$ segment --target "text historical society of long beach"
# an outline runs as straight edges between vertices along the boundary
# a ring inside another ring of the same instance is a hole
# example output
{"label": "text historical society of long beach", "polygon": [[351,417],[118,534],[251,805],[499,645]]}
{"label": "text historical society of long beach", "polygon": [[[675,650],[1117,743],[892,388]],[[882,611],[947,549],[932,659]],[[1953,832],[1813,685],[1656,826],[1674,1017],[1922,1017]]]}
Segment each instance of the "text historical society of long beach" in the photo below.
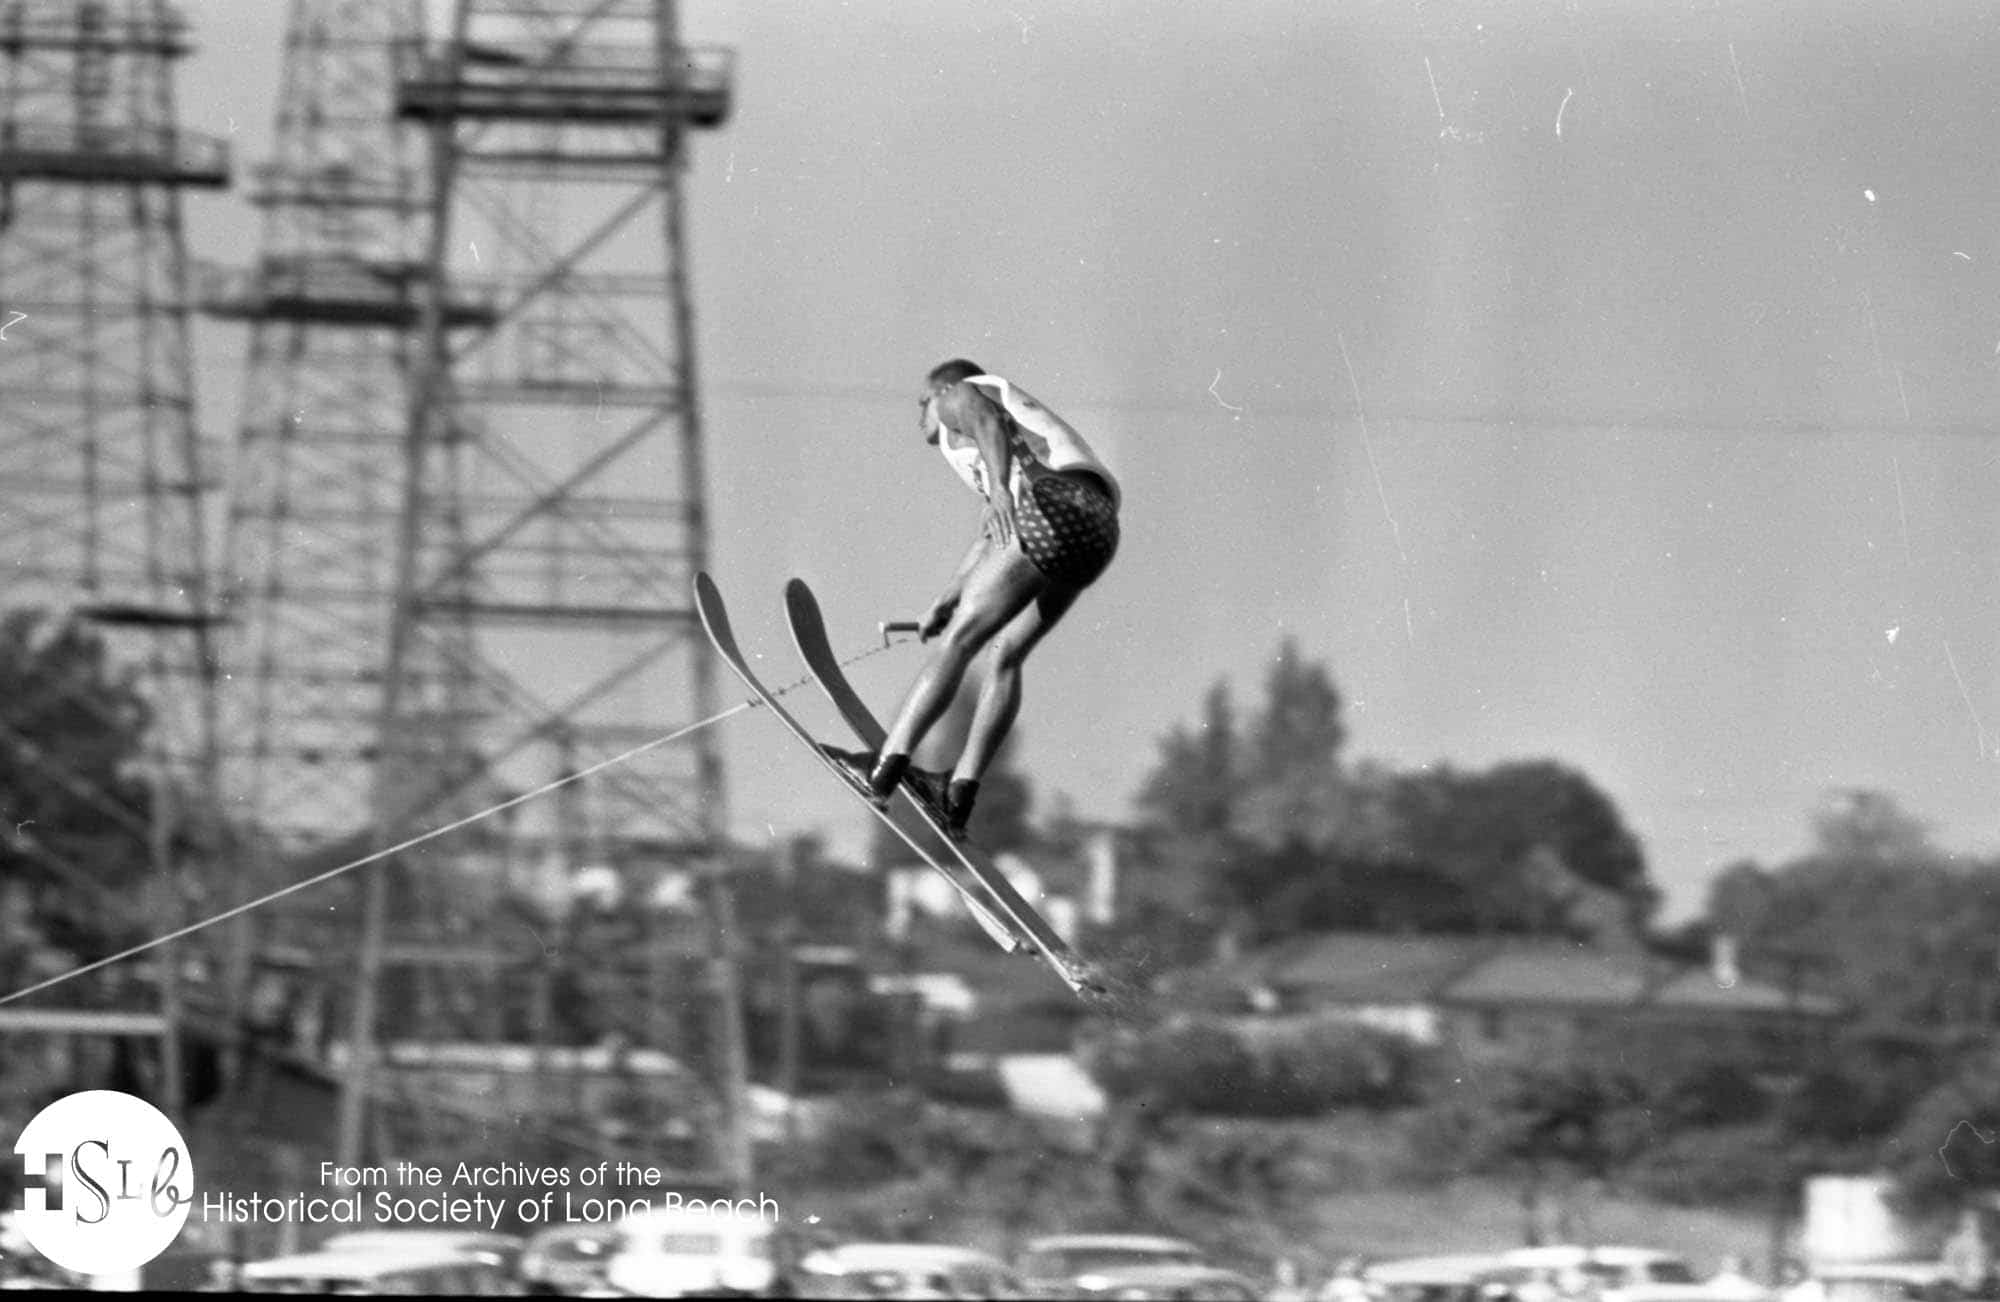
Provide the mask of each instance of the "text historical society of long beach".
{"label": "text historical society of long beach", "polygon": [[[450,1169],[403,1162],[380,1166],[342,1167],[323,1162],[318,1170],[324,1192],[277,1196],[206,1191],[200,1197],[201,1220],[219,1223],[375,1225],[417,1228],[497,1229],[511,1220],[526,1224],[601,1223],[656,1209],[775,1221],[779,1215],[778,1203],[766,1195],[736,1199],[704,1199],[661,1188],[668,1175],[659,1169],[622,1161],[605,1161],[577,1168],[534,1167],[519,1163],[476,1164],[463,1162]],[[611,1195],[603,1190],[645,1188],[648,1193]]]}

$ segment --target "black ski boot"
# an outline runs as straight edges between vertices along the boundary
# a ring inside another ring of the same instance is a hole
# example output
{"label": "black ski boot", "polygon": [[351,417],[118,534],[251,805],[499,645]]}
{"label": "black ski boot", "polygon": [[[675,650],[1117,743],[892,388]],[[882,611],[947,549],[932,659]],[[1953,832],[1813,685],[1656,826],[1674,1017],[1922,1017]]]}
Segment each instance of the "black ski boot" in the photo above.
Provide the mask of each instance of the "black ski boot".
{"label": "black ski boot", "polygon": [[955,779],[949,782],[943,803],[946,831],[955,840],[964,841],[967,837],[967,826],[972,813],[979,786],[978,780]]}
{"label": "black ski boot", "polygon": [[910,766],[903,777],[904,784],[911,789],[912,793],[940,823],[948,822],[947,790],[949,778],[945,774]]}
{"label": "black ski boot", "polygon": [[897,784],[897,774],[890,773],[885,781],[877,781],[891,765],[891,761],[900,759],[903,766],[907,766],[907,757],[879,757],[874,752],[846,750],[829,744],[821,743],[820,748],[825,755],[837,763],[878,809],[886,809]]}

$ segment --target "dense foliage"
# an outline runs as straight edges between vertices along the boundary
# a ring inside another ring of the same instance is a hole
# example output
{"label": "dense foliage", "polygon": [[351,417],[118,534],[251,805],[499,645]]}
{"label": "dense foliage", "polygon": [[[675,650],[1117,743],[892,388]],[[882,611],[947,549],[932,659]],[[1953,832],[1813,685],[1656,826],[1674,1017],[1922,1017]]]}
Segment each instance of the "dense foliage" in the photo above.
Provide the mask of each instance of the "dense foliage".
{"label": "dense foliage", "polygon": [[1152,874],[1195,883],[1179,891],[1205,912],[1211,929],[1235,925],[1252,941],[1323,929],[1592,935],[1643,923],[1657,902],[1639,847],[1610,798],[1579,772],[1553,760],[1520,760],[1473,772],[1439,764],[1404,773],[1367,761],[1347,763],[1340,695],[1325,667],[1305,660],[1294,642],[1286,641],[1271,661],[1260,706],[1241,723],[1229,687],[1219,682],[1204,697],[1198,723],[1169,730],[1135,801],[1151,839]]}
{"label": "dense foliage", "polygon": [[130,926],[142,913],[148,870],[149,792],[143,767],[148,711],[127,677],[114,668],[102,638],[79,622],[28,610],[0,615],[0,879],[25,898],[14,925],[28,932],[0,951],[0,977],[18,977],[37,949],[86,958],[102,956],[130,934]]}
{"label": "dense foliage", "polygon": [[[1640,845],[1607,792],[1559,759],[1526,757],[1472,770],[1439,763],[1405,771],[1355,755],[1332,674],[1284,642],[1247,708],[1219,681],[1201,700],[1195,721],[1169,729],[1136,794],[1118,933],[1092,937],[1092,950],[1151,972],[1202,963],[1221,950],[1327,930],[1555,937],[1649,947],[1687,962],[1723,934],[1736,940],[1745,977],[1850,1009],[1847,1025],[1775,1068],[1718,1042],[1715,1056],[1658,1068],[1575,1054],[1457,1062],[1392,1035],[1328,1019],[1194,1019],[1133,1031],[1104,1044],[1093,1065],[1118,1117],[1151,1118],[1110,1146],[1111,1207],[1139,1208],[1162,1128],[1206,1118],[1335,1120],[1344,1112],[1398,1112],[1410,1174],[1507,1176],[1529,1189],[1607,1181],[1676,1202],[1764,1199],[1813,1170],[1891,1169],[1914,1209],[2000,1192],[2000,1061],[1987,1046],[2000,1013],[2000,861],[1949,854],[1890,795],[1839,792],[1813,813],[1804,851],[1778,864],[1739,863],[1717,876],[1702,916],[1670,934],[1649,927],[1658,899]],[[19,613],[0,619],[0,898],[0,979],[11,987],[150,935],[159,892],[146,841],[153,805],[145,705],[87,626]],[[500,924],[531,932],[556,960],[540,985],[509,989],[492,1007],[505,1035],[562,1043],[645,1040],[657,1030],[663,926],[620,904],[512,899]],[[880,923],[882,884],[807,840],[743,853],[735,874],[739,944],[766,957],[790,941],[869,945]],[[831,1137],[832,1162],[858,1179],[946,1181],[976,1169],[1019,1185],[1023,1210],[1046,1190],[1034,1173],[1009,1174],[1015,1136],[907,1126],[895,1107]],[[1011,743],[985,782],[975,834],[985,845],[1055,867],[1082,862],[1089,831],[1062,808],[1039,808]],[[910,1048],[847,972],[809,983],[809,1069],[878,1066]],[[1175,1189],[1288,1187],[1288,1154],[1243,1132],[1206,1150],[1181,1144]],[[751,1058],[763,1075],[778,1058],[779,989],[759,974],[745,982]],[[673,1030],[688,1045],[708,1034],[685,999]],[[193,819],[172,848],[183,859],[199,858]],[[874,862],[906,858],[885,840]]]}
{"label": "dense foliage", "polygon": [[1212,1020],[1178,1022],[1115,1041],[1099,1052],[1093,1065],[1099,1083],[1116,1099],[1139,1100],[1162,1112],[1264,1117],[1319,1116],[1341,1107],[1391,1108],[1416,1101],[1424,1054],[1407,1038],[1336,1020],[1300,1019],[1265,1027]]}
{"label": "dense foliage", "polygon": [[[1913,1205],[1938,1205],[2000,1184],[2000,1069],[1978,1050],[2000,1017],[2000,862],[1950,855],[1888,794],[1837,791],[1812,813],[1807,848],[1775,866],[1741,862],[1717,876],[1704,915],[1670,934],[1649,927],[1657,899],[1641,850],[1611,799],[1585,775],[1554,759],[1520,759],[1473,771],[1440,764],[1406,771],[1346,755],[1349,739],[1332,677],[1288,642],[1276,652],[1255,708],[1241,708],[1226,682],[1209,689],[1194,721],[1169,730],[1135,800],[1148,841],[1153,909],[1133,925],[1187,961],[1199,961],[1218,932],[1247,947],[1306,931],[1524,934],[1643,944],[1682,962],[1700,961],[1714,936],[1732,937],[1747,978],[1848,1009],[1844,1030],[1800,1046],[1784,1071],[1718,1043],[1716,1057],[1643,1082],[1612,1063],[1562,1059],[1487,1066],[1427,1095],[1411,1132],[1420,1168],[1427,1146],[1453,1172],[1514,1172],[1529,1182],[1624,1178],[1664,1196],[1759,1198],[1813,1170],[1895,1168]],[[1284,1113],[1297,1100],[1356,1102],[1351,1091],[1274,1093],[1243,1044],[1212,1025],[1194,1024],[1133,1052],[1126,1073],[1192,1111]]]}

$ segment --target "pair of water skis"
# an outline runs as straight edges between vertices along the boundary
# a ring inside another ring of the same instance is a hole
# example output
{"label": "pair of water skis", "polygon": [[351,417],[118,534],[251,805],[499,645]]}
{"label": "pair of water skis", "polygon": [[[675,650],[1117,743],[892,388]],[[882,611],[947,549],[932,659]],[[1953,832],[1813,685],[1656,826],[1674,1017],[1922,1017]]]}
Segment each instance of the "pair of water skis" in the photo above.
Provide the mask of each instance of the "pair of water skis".
{"label": "pair of water skis", "polygon": [[[694,581],[697,612],[717,651],[756,697],[853,797],[864,804],[955,889],[980,927],[1006,952],[1037,955],[1076,994],[1097,1003],[1120,1003],[1125,998],[1066,942],[977,847],[947,834],[942,811],[906,782],[900,795],[951,853],[941,856],[923,845],[881,807],[849,769],[827,754],[821,744],[755,675],[734,636],[719,590],[705,572]],[[818,601],[804,581],[792,579],[785,589],[787,615],[796,646],[813,678],[866,751],[880,752],[887,732],[849,682],[832,648]]]}

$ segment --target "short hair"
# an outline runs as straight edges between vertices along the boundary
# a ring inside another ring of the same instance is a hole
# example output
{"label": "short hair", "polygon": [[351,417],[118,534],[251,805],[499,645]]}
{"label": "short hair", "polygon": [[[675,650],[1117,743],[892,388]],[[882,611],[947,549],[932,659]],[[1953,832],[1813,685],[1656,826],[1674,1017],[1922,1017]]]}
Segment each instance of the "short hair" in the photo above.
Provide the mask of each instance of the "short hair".
{"label": "short hair", "polygon": [[978,364],[965,358],[953,358],[942,363],[932,369],[927,376],[927,387],[934,388],[956,383],[965,379],[986,374],[985,369]]}

